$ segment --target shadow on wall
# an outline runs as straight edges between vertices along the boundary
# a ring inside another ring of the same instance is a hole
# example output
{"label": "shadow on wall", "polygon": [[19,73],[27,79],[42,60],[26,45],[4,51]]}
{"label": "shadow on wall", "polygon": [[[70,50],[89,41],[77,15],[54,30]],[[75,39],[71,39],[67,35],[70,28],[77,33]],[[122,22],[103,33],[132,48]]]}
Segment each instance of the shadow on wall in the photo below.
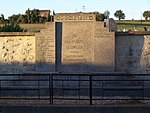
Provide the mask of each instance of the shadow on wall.
{"label": "shadow on wall", "polygon": [[102,72],[114,72],[114,70],[113,65],[96,65],[92,64],[88,63],[90,64],[86,63],[77,63],[73,64],[62,64],[58,66],[60,68],[56,69],[58,72],[67,73],[87,73]]}
{"label": "shadow on wall", "polygon": [[150,37],[141,35],[137,36],[126,35],[126,36],[117,35],[116,38],[116,54],[115,59],[116,71],[122,71],[133,74],[140,74],[144,73],[145,74],[150,73],[150,50],[148,49],[150,46],[148,43],[150,41]]}
{"label": "shadow on wall", "polygon": [[[63,50],[62,48],[63,46],[63,41],[65,38],[65,36],[62,36],[64,31],[63,32],[63,27],[62,22],[57,22],[55,29],[56,33],[56,51],[55,55],[56,57],[55,59],[56,63],[55,68],[55,72],[60,72],[65,73],[69,72],[70,73],[81,73],[98,72],[114,72],[114,64],[112,59],[105,58],[107,59],[105,60],[110,60],[110,63],[104,61],[103,64],[101,61],[101,64],[95,64],[96,61],[92,60],[90,61],[85,59],[88,57],[86,55],[91,54],[92,58],[93,56],[94,57],[94,54],[95,50],[93,48],[93,53],[92,53],[84,54],[83,57],[82,55],[83,53],[83,51],[88,51],[90,50],[81,49],[80,51],[77,49],[73,48],[70,50],[71,49],[66,49],[67,47]],[[73,45],[73,42],[65,45],[64,46],[68,45],[67,46]],[[77,48],[79,45],[82,46],[82,44],[78,43],[76,43]],[[79,38],[75,37],[76,40],[79,40],[77,39]],[[81,58],[78,56],[82,56]],[[82,35],[82,34],[83,33],[79,34]],[[69,58],[66,57],[69,56]],[[111,49],[113,48],[108,48]],[[61,60],[63,59],[64,61]],[[86,46],[85,44],[84,46]],[[83,31],[84,33],[84,30]]]}
{"label": "shadow on wall", "polygon": [[36,64],[25,62],[27,63],[23,63],[19,62],[16,64],[15,63],[17,62],[12,62],[11,64],[9,63],[2,63],[1,61],[0,66],[0,74],[17,74],[34,73],[51,73],[55,72],[66,73],[84,73],[101,72],[114,72],[113,66],[111,65],[97,65],[85,63],[66,64],[58,64],[60,65],[46,63],[42,62],[44,63],[34,63]]}
{"label": "shadow on wall", "polygon": [[39,63],[37,64],[36,65],[36,70],[34,71],[39,72],[53,72],[68,73],[85,73],[100,72],[114,72],[113,64],[111,65],[96,65],[88,63],[76,63],[64,64],[60,63],[56,64],[58,63],[54,64],[43,63]]}
{"label": "shadow on wall", "polygon": [[8,63],[0,62],[0,74],[21,74],[25,73],[29,71],[35,71],[35,64],[27,62],[25,62],[13,61]]}

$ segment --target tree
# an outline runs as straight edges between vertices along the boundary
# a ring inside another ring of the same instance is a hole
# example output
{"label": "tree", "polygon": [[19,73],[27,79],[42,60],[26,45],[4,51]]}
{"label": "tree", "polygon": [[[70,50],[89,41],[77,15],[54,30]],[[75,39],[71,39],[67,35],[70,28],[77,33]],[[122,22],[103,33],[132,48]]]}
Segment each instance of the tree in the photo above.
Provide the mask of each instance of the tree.
{"label": "tree", "polygon": [[1,22],[4,23],[5,19],[4,15],[2,13],[1,15]]}
{"label": "tree", "polygon": [[40,17],[39,19],[39,23],[43,23],[47,22],[47,18],[45,17]]}
{"label": "tree", "polygon": [[47,21],[48,22],[49,22],[51,18],[50,14],[48,14]]}
{"label": "tree", "polygon": [[31,23],[39,23],[39,17],[40,19],[39,14],[39,10],[38,9],[34,9],[33,11],[32,9],[31,16]]}
{"label": "tree", "polygon": [[20,15],[17,21],[17,23],[28,23],[27,15]]}
{"label": "tree", "polygon": [[98,21],[104,21],[105,17],[105,15],[101,13],[100,14],[100,20]]}
{"label": "tree", "polygon": [[28,30],[23,29],[17,24],[12,23],[10,24],[5,24],[2,26],[0,26],[0,32],[26,32]]}
{"label": "tree", "polygon": [[14,13],[12,16],[8,17],[10,23],[17,23],[17,21],[21,14],[15,15]]}
{"label": "tree", "polygon": [[[40,16],[40,10],[39,9],[35,9],[31,10],[28,9],[25,13],[26,14],[23,14],[13,15],[9,17],[8,21],[11,23],[13,22],[14,23],[22,24],[27,23],[31,24],[40,23],[44,23],[50,21],[52,21],[52,18],[50,14],[49,13],[48,17],[46,17]],[[1,16],[0,18],[0,23],[1,21]]]}
{"label": "tree", "polygon": [[117,10],[114,14],[114,16],[120,20],[123,19],[125,19],[125,15],[122,10]]}
{"label": "tree", "polygon": [[100,13],[96,11],[95,13],[96,17],[96,21],[104,21],[105,17],[104,14]]}
{"label": "tree", "polygon": [[145,19],[146,21],[149,17],[150,19],[150,11],[144,11],[143,16]]}
{"label": "tree", "polygon": [[105,19],[108,19],[110,15],[110,13],[107,9],[104,13]]}
{"label": "tree", "polygon": [[53,16],[55,16],[56,15],[54,9],[53,12]]}
{"label": "tree", "polygon": [[27,18],[27,23],[31,23],[31,16],[29,8],[26,12]]}

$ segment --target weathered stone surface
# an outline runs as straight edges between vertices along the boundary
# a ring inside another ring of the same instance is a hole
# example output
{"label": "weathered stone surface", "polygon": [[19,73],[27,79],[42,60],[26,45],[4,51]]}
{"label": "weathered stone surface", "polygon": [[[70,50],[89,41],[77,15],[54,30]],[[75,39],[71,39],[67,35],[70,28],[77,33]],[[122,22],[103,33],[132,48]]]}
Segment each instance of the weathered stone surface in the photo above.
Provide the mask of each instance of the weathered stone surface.
{"label": "weathered stone surface", "polygon": [[141,73],[148,74],[150,73],[150,33],[148,32],[116,33],[116,37],[113,31],[104,28],[104,22],[95,22],[95,16],[91,13],[87,14],[78,13],[73,14],[58,14],[55,18],[55,22],[46,23],[45,29],[42,29],[40,33],[37,33],[35,37],[33,33],[0,33],[0,73],[21,73],[25,73],[30,71],[38,73],[56,72],[62,72],[77,73],[100,72],[108,72],[121,71],[129,73],[137,74]]}
{"label": "weathered stone surface", "polygon": [[[99,72],[103,71],[107,72],[114,71],[114,67],[115,45],[114,33],[104,28],[104,22],[96,22],[94,13],[63,13],[61,14],[56,14],[54,21],[55,21],[55,30],[56,44],[54,48],[55,48],[56,54],[55,59],[56,57],[55,71],[58,72],[67,72],[76,73]],[[42,41],[46,40],[45,36],[43,36],[43,34],[48,36],[49,35],[49,28],[54,28],[52,24],[50,23],[46,23],[46,30],[41,30],[41,33],[36,37],[42,37],[41,40]],[[42,57],[40,59],[44,62],[46,61],[46,59],[50,59],[50,57],[45,55],[45,51],[44,51],[40,48],[44,48],[39,46],[39,49],[37,49],[37,54]],[[48,45],[43,42],[43,46]],[[43,51],[40,53],[43,55],[40,55],[39,51]],[[42,68],[45,69],[46,67]]]}
{"label": "weathered stone surface", "polygon": [[[96,22],[94,14],[75,13],[71,14],[56,14],[55,18],[56,24],[59,24],[56,29],[58,29],[56,33],[59,32],[58,35],[59,34],[56,38],[56,42],[58,46],[56,47],[57,53],[56,51],[57,54],[56,59],[57,57],[56,64],[56,71],[61,72],[70,72],[74,73],[79,72],[77,73],[92,72],[99,72],[103,71],[108,72],[112,71],[112,73],[115,69],[115,36],[113,32],[108,32],[110,31],[105,28],[104,27],[104,22]],[[82,19],[87,17],[90,16],[94,18],[95,19],[88,20],[90,19]],[[75,19],[77,17],[81,17],[77,19]]]}
{"label": "weathered stone surface", "polygon": [[3,36],[35,36],[35,33],[33,32],[0,32],[0,36],[2,37]]}
{"label": "weathered stone surface", "polygon": [[84,13],[81,12],[77,13],[57,13],[54,18],[54,22],[58,22],[71,21],[95,21],[95,15],[92,13]]}
{"label": "weathered stone surface", "polygon": [[143,48],[141,52],[141,58],[140,62],[142,69],[144,72],[145,73],[150,73],[150,36],[146,35],[144,37],[144,44]]}
{"label": "weathered stone surface", "polygon": [[7,74],[20,73],[24,73],[28,71],[32,71],[34,70],[35,58],[35,36],[17,36],[5,36],[1,35],[0,38],[0,74]]}
{"label": "weathered stone surface", "polygon": [[148,35],[142,35],[138,34],[140,35],[120,35],[122,36],[116,35],[116,56],[115,54],[116,60],[116,71],[123,71],[128,73],[137,74],[144,73],[142,74],[150,73],[150,48],[149,50],[150,42],[150,36]]}
{"label": "weathered stone surface", "polygon": [[60,65],[58,70],[62,72],[90,72],[92,68],[91,66],[94,60],[94,30],[91,29],[94,29],[94,25],[93,22],[83,22],[79,21],[77,22],[63,22],[62,25],[62,45],[61,64],[61,68]]}
{"label": "weathered stone surface", "polygon": [[94,68],[94,72],[113,72],[115,69],[115,36],[114,32],[109,32],[106,28],[102,27],[100,26],[102,26],[102,22],[95,22],[94,39],[94,63],[95,67]]}
{"label": "weathered stone surface", "polygon": [[117,31],[117,24],[113,18],[110,18],[106,20],[106,28],[110,31]]}
{"label": "weathered stone surface", "polygon": [[36,71],[53,72],[55,71],[55,23],[49,23],[49,26],[52,26],[49,28],[41,30],[41,32],[37,34],[36,35],[36,46],[37,44],[36,49]]}

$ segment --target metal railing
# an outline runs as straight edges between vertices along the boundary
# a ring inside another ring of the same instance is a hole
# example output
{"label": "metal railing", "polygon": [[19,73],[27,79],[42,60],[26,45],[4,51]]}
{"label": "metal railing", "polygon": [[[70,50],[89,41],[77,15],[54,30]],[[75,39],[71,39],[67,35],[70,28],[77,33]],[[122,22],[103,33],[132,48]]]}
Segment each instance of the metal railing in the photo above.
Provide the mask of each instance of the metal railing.
{"label": "metal railing", "polygon": [[89,105],[96,104],[108,104],[121,103],[129,101],[137,101],[149,103],[150,97],[150,75],[124,74],[62,74],[56,73],[54,74],[20,74],[4,75],[0,75],[0,103],[8,103],[11,101],[12,103],[16,102],[23,103],[28,102],[26,103],[41,104],[91,104]]}

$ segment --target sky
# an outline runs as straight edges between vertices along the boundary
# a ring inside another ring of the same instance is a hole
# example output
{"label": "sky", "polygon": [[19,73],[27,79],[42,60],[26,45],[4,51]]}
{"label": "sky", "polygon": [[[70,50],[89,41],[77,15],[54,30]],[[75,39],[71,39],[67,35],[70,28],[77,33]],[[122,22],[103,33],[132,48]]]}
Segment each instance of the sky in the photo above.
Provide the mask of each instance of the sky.
{"label": "sky", "polygon": [[51,10],[53,12],[54,9],[55,13],[76,12],[92,12],[97,11],[101,13],[104,13],[107,9],[110,13],[110,17],[116,19],[114,16],[115,11],[117,10],[121,10],[125,13],[126,17],[125,19],[129,20],[133,19],[138,20],[145,19],[143,18],[142,17],[142,13],[145,11],[150,10],[150,0],[38,0],[3,0],[1,1],[0,10],[0,14],[4,14],[6,19],[7,18],[14,14],[20,14],[18,13],[24,14],[25,12],[28,8],[33,9]]}

